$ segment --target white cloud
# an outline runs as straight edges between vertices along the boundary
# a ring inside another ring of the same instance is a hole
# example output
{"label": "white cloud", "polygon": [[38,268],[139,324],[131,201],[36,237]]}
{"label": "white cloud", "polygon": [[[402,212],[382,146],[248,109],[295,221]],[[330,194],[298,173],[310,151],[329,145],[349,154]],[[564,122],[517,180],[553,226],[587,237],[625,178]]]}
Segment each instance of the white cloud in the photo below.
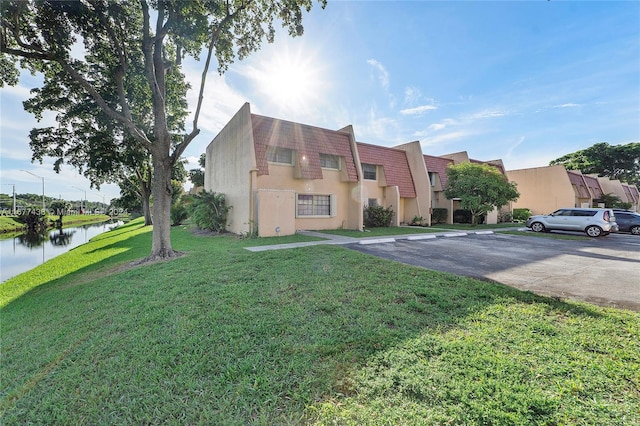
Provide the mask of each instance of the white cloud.
{"label": "white cloud", "polygon": [[424,147],[447,144],[451,142],[471,136],[474,133],[469,131],[463,130],[459,130],[461,131],[456,131],[442,134],[431,137],[426,138],[421,141],[421,145]]}
{"label": "white cloud", "polygon": [[444,129],[446,126],[446,124],[442,123],[434,123],[429,126],[428,129],[432,131],[438,131]]}
{"label": "white cloud", "polygon": [[573,108],[582,106],[580,104],[572,103],[564,103],[566,104],[555,105],[551,107],[554,108]]}
{"label": "white cloud", "polygon": [[357,140],[361,142],[376,144],[387,146],[399,142],[398,134],[400,129],[398,123],[395,119],[378,115],[378,111],[375,105],[370,108],[367,116],[363,124],[354,123],[354,132]]}
{"label": "white cloud", "polygon": [[418,88],[409,86],[405,88],[405,96],[404,103],[407,105],[412,105],[420,101],[420,100],[422,96],[421,92]]}
{"label": "white cloud", "polygon": [[420,115],[425,112],[438,109],[437,108],[437,107],[433,105],[424,105],[412,108],[404,109],[400,111],[400,114],[405,115]]}
{"label": "white cloud", "polygon": [[511,158],[513,151],[520,145],[524,142],[525,138],[525,136],[521,136],[516,143],[511,146],[508,150],[505,156],[507,158]]}
{"label": "white cloud", "polygon": [[507,115],[507,113],[503,111],[497,110],[486,110],[478,112],[477,112],[465,117],[468,120],[476,120],[489,118],[493,118],[505,116]]}
{"label": "white cloud", "polygon": [[366,62],[373,67],[378,71],[378,78],[383,88],[386,90],[389,88],[389,73],[381,63],[374,59],[370,59]]}

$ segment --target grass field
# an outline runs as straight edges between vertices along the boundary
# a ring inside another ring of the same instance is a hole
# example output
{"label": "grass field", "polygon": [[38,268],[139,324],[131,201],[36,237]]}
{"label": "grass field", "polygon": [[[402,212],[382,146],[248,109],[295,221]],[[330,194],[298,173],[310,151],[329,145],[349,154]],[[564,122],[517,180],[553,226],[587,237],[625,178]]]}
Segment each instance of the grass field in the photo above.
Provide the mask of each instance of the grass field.
{"label": "grass field", "polygon": [[360,425],[494,425],[567,424],[628,425],[640,423],[640,313],[538,297],[496,284],[406,266],[330,245],[253,253],[243,249],[247,246],[302,241],[300,236],[244,240],[229,236],[194,236],[187,227],[173,228],[173,246],[187,254],[173,261],[133,267],[129,263],[148,255],[151,233],[137,219],[0,286],[2,349],[0,404],[0,424],[81,424]]}

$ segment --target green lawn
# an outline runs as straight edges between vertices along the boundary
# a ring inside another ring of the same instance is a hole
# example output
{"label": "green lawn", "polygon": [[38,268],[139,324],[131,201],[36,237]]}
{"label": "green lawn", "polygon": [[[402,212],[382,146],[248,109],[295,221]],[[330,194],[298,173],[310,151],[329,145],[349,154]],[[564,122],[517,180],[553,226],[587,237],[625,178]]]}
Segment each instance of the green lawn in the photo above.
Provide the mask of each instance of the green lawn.
{"label": "green lawn", "polygon": [[[136,220],[64,255],[1,285],[2,349],[0,405],[0,424],[84,424],[357,425],[501,425],[560,424],[628,425],[640,423],[640,317],[638,313],[539,297],[503,286],[402,265],[331,245],[251,253],[243,247],[300,240],[300,236],[242,240],[232,236],[196,237],[185,227],[173,228],[173,246],[188,253],[177,260],[130,268],[129,263],[148,254],[151,232]],[[55,277],[53,271],[67,268]]]}

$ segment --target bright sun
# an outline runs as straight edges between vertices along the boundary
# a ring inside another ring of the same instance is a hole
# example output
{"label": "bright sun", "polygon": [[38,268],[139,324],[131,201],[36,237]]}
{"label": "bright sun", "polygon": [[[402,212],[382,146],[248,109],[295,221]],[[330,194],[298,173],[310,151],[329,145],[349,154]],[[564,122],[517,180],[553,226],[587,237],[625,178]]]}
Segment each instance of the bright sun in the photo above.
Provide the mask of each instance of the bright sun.
{"label": "bright sun", "polygon": [[322,70],[312,54],[303,54],[300,50],[294,53],[285,48],[260,63],[259,68],[254,70],[254,77],[259,91],[266,97],[268,102],[283,110],[299,111],[309,109],[322,95],[323,87]]}

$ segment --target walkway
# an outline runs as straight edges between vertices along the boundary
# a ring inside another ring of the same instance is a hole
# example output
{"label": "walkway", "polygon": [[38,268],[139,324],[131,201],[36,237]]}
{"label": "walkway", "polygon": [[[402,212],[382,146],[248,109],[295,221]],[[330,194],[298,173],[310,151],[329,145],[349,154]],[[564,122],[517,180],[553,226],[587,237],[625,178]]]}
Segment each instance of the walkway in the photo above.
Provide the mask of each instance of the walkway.
{"label": "walkway", "polygon": [[[515,227],[504,228],[498,227],[491,229],[484,229],[480,231],[467,231],[444,229],[440,232],[408,234],[380,237],[381,236],[357,238],[337,235],[315,231],[298,231],[298,234],[321,238],[325,240],[262,246],[248,247],[246,249],[253,252],[293,248],[329,244],[334,245],[357,244],[370,244],[394,242],[398,240],[422,240],[426,239],[459,237],[469,235],[475,235],[492,234],[496,231],[507,230],[511,230],[524,231],[528,228],[513,228]],[[440,228],[430,228],[434,230]]]}

